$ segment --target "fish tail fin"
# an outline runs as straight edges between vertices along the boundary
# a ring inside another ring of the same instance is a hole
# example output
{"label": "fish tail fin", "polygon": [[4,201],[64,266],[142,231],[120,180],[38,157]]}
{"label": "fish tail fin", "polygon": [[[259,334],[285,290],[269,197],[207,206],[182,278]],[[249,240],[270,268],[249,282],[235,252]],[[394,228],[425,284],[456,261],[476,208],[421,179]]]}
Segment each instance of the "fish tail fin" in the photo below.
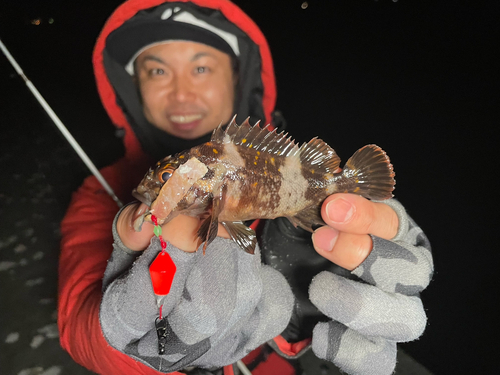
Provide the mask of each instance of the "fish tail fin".
{"label": "fish tail fin", "polygon": [[372,144],[365,146],[354,153],[354,154],[346,163],[340,177],[334,178],[336,187],[334,192],[354,193],[369,199],[382,200],[392,198],[395,183],[393,166],[385,152],[378,146]]}

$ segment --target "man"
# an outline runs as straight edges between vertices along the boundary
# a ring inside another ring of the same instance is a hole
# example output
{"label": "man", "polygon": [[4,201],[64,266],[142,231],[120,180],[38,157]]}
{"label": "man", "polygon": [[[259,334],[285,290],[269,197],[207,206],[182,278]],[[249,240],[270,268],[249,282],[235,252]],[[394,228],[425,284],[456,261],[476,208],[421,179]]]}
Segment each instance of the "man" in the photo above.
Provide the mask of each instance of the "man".
{"label": "man", "polygon": [[[321,209],[327,226],[320,228],[311,237],[279,219],[265,222],[260,231],[261,249],[252,256],[241,251],[222,230],[203,256],[197,249],[199,242],[195,234],[199,224],[198,218],[180,216],[163,226],[163,237],[168,243],[167,250],[177,267],[170,292],[162,301],[162,313],[158,309],[147,269],[161,249],[159,241],[153,238],[153,225],[145,224],[139,233],[132,228],[132,221],[145,210],[144,204],[132,203],[119,211],[94,178],[88,178],[75,195],[62,225],[63,238],[60,265],[59,323],[61,344],[77,362],[98,373],[115,374],[184,373],[202,368],[215,373],[237,371],[232,364],[267,341],[275,350],[269,358],[277,358],[276,352],[291,358],[312,346],[316,355],[334,362],[346,372],[354,374],[390,374],[395,366],[396,343],[418,338],[425,327],[425,315],[418,294],[431,280],[432,260],[427,239],[397,201],[377,203],[350,194],[336,194],[327,198]],[[227,123],[235,113],[239,122],[249,116],[252,123],[259,120],[271,123],[276,95],[272,62],[266,41],[257,27],[239,8],[225,0],[179,2],[130,0],[118,8],[107,22],[96,44],[94,61],[97,83],[103,104],[117,127],[124,129],[125,157],[101,171],[123,201],[131,201],[130,193],[154,161],[209,140],[211,131],[221,122]],[[309,279],[296,283],[297,266],[304,266]],[[279,260],[289,255],[298,258],[286,269]],[[162,331],[167,336],[163,353],[159,355],[159,335]],[[279,373],[293,373],[293,369],[282,361]],[[163,331],[157,330],[159,314],[163,314]],[[255,365],[265,374],[265,362]],[[350,280],[333,272],[364,280]],[[313,246],[320,256],[313,257]]]}

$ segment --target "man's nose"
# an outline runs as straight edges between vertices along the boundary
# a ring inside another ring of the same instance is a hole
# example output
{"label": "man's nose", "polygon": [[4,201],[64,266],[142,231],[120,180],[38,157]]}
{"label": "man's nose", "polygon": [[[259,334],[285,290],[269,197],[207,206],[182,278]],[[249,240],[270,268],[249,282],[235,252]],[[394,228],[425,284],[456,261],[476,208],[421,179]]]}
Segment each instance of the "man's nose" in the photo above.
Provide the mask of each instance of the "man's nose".
{"label": "man's nose", "polygon": [[178,77],[173,80],[172,85],[172,89],[170,93],[173,99],[179,102],[184,102],[192,100],[194,97],[194,92],[192,83],[187,79],[182,77]]}

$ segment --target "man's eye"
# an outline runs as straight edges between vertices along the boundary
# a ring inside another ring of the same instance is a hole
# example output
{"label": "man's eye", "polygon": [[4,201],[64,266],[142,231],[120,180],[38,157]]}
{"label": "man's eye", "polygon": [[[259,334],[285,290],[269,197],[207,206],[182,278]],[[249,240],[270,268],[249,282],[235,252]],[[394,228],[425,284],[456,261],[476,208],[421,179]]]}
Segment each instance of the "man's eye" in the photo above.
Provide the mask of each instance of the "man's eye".
{"label": "man's eye", "polygon": [[150,75],[153,76],[157,75],[161,75],[165,74],[165,71],[163,69],[159,68],[153,68],[155,69],[151,69],[149,72]]}
{"label": "man's eye", "polygon": [[200,66],[195,68],[195,72],[199,74],[207,73],[209,70],[209,68],[204,66]]}

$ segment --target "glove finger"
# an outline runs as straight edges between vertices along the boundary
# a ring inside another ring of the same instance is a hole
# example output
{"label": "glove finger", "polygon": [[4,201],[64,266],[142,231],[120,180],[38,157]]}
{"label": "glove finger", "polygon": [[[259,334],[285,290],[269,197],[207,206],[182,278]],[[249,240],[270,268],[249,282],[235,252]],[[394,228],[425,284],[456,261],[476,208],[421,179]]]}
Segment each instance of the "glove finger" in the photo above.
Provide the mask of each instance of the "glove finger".
{"label": "glove finger", "polygon": [[267,266],[262,266],[260,273],[262,280],[263,291],[259,306],[252,314],[248,322],[260,322],[257,327],[246,324],[242,328],[243,332],[252,332],[247,337],[246,347],[257,347],[263,343],[271,340],[282,333],[286,328],[291,317],[294,303],[294,296],[285,278],[282,274],[271,267]]}
{"label": "glove finger", "polygon": [[316,356],[332,362],[342,370],[349,374],[366,375],[378,375],[391,374],[394,370],[396,363],[397,348],[395,342],[388,341],[378,337],[372,337],[368,338],[338,322],[332,321],[325,323],[318,323],[313,330],[312,349]]}
{"label": "glove finger", "polygon": [[325,271],[319,274],[312,280],[309,290],[309,297],[313,304],[327,316],[366,336],[378,336],[390,340],[401,342],[411,341],[417,338],[423,333],[426,323],[426,316],[420,298],[385,292],[374,286],[347,279],[329,272]]}
{"label": "glove finger", "polygon": [[433,274],[433,267],[432,256],[429,250],[422,246],[413,246],[409,245],[405,242],[393,242],[375,236],[371,236],[373,241],[373,249],[370,254],[361,265],[352,271],[352,273],[367,282],[389,292],[401,293],[407,295],[417,295],[428,286]]}

